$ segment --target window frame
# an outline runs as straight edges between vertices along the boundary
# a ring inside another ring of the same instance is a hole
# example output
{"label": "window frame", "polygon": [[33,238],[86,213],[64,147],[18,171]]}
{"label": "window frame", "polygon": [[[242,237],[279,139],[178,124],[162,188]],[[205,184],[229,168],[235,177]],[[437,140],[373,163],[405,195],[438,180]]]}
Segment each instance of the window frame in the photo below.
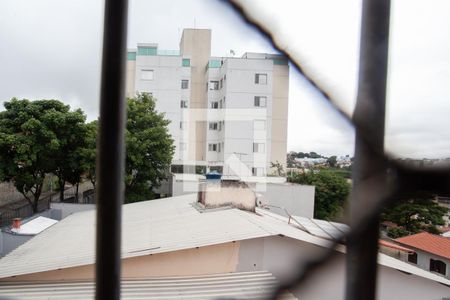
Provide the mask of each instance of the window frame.
{"label": "window frame", "polygon": [[[255,79],[254,83],[260,85],[267,85],[268,83],[268,78],[267,73],[255,73]],[[264,78],[266,80],[261,80]],[[265,82],[262,82],[263,81]]]}
{"label": "window frame", "polygon": [[[254,107],[267,107],[267,96],[254,96]],[[265,105],[260,105],[263,103]],[[263,100],[265,101],[262,101]]]}
{"label": "window frame", "polygon": [[[154,81],[155,75],[154,69],[147,69],[143,68],[145,69],[141,69],[141,80],[148,81]],[[145,73],[152,74],[151,77],[152,78],[144,78],[144,74],[147,74]]]}
{"label": "window frame", "polygon": [[181,82],[181,89],[189,89],[189,80],[187,79],[182,79]]}

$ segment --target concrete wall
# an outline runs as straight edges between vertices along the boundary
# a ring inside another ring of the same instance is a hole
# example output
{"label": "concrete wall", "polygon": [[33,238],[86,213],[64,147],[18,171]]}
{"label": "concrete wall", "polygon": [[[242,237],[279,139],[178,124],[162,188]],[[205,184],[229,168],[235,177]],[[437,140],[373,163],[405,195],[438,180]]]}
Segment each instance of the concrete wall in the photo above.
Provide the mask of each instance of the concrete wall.
{"label": "concrete wall", "polygon": [[[183,56],[189,56],[191,60],[190,106],[190,120],[206,120],[206,111],[203,109],[207,108],[207,92],[205,88],[206,83],[205,72],[205,68],[211,55],[211,30],[207,29],[184,29],[180,43],[180,50]],[[206,160],[206,121],[199,121],[197,122],[190,122],[189,127],[188,158],[191,160],[202,161]]]}
{"label": "concrete wall", "polygon": [[0,231],[0,257],[7,255],[7,254],[26,242],[32,238],[34,236],[28,235],[19,235],[13,234],[6,232]]}
{"label": "concrete wall", "polygon": [[[257,183],[256,192],[262,195],[263,202],[273,206],[284,207],[292,215],[300,216],[309,218],[313,218],[314,214],[314,203],[315,187],[313,186],[294,184],[291,183],[277,184],[268,183],[260,188]],[[285,216],[287,215],[283,210],[275,207],[269,207],[270,211]]]}
{"label": "concrete wall", "polygon": [[52,210],[60,211],[60,217],[58,218],[52,217],[56,219],[60,220],[65,218],[71,214],[84,211],[92,210],[96,209],[96,205],[94,204],[86,204],[66,203],[51,203],[51,206]]}
{"label": "concrete wall", "polygon": [[[249,183],[249,186],[258,194],[262,195],[261,199],[267,204],[286,208],[291,215],[293,215],[312,218],[314,214],[314,201],[315,187],[313,186],[302,185],[287,183],[276,184],[272,183],[257,183],[255,184]],[[178,196],[188,194],[197,193],[199,189],[199,182],[194,180],[178,180],[172,179],[172,196]],[[270,207],[270,211],[286,217],[284,210],[274,207]]]}
{"label": "concrete wall", "polygon": [[[175,276],[183,276],[209,274],[224,273],[235,272],[238,264],[240,244],[239,242],[233,242],[204,247],[200,247],[196,248],[151,255],[147,255],[139,256],[122,260],[122,278],[129,279],[148,277]],[[56,280],[85,280],[94,278],[94,265],[90,264],[84,266],[48,271],[2,279],[2,281]]]}
{"label": "concrete wall", "polygon": [[284,170],[286,170],[287,137],[288,126],[288,107],[289,85],[289,65],[273,65],[273,93],[272,104],[271,149],[271,155],[269,161],[275,163],[277,161],[283,165]]}

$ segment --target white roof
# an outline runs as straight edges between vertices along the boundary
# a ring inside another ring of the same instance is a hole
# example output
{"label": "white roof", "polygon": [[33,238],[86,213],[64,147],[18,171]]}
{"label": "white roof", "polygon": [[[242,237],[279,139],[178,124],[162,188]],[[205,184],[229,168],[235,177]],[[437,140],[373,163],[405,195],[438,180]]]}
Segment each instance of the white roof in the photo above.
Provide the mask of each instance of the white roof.
{"label": "white roof", "polygon": [[[331,240],[305,232],[293,221],[288,224],[287,218],[280,216],[259,208],[253,213],[233,208],[200,212],[191,205],[197,198],[196,194],[128,204],[123,206],[122,231],[122,258],[126,258],[212,245],[248,239],[282,235],[291,238],[324,247],[330,247]],[[95,211],[87,211],[73,214],[43,232],[0,259],[0,278],[1,278],[91,264],[95,262]],[[450,285],[450,280],[423,270],[404,262],[395,259],[395,265],[386,255],[380,254],[379,264]],[[345,252],[345,247],[341,246],[335,249],[341,252]]]}
{"label": "white roof", "polygon": [[[130,280],[123,280],[121,286],[121,299],[131,300],[132,299],[159,299],[163,300],[174,299],[215,299],[219,298],[248,299],[267,299],[278,283],[276,279],[271,273],[263,271],[255,272],[232,273],[211,275],[182,277],[170,277]],[[0,294],[8,299],[42,300],[45,299],[94,299],[94,283],[91,281],[72,281],[70,282],[51,282],[53,283],[38,282],[0,283]],[[286,293],[280,299],[297,299],[292,294]]]}
{"label": "white roof", "polygon": [[23,235],[35,235],[40,233],[51,226],[59,222],[56,220],[40,216],[38,217],[33,219],[21,225],[19,229],[13,228],[11,230],[12,233]]}
{"label": "white roof", "polygon": [[[248,239],[282,234],[296,238],[305,239],[310,237],[311,242],[326,246],[328,242],[315,237],[268,216],[260,216],[256,214],[236,209],[217,210],[201,213],[191,205],[196,201],[197,194],[190,194],[177,197],[134,203],[123,206],[122,258],[126,258],[218,244]],[[93,264],[95,260],[95,211],[88,211],[73,214],[64,219],[56,226],[50,228],[8,254],[0,260],[0,278],[58,269],[83,265]]]}

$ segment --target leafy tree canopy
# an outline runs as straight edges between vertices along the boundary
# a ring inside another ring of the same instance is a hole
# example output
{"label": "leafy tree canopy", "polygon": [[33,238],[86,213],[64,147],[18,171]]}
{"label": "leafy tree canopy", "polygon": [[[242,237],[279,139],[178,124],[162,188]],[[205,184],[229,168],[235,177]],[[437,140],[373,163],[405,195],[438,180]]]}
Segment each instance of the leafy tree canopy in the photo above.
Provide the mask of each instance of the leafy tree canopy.
{"label": "leafy tree canopy", "polygon": [[155,100],[147,93],[140,93],[136,97],[127,99],[127,113],[126,134],[125,138],[126,144],[126,171],[125,175],[126,201],[131,202],[152,199],[152,189],[159,186],[161,181],[167,177],[167,172],[169,169],[174,151],[173,140],[168,131],[169,120],[165,119],[164,114],[157,112],[155,108]]}
{"label": "leafy tree canopy", "polygon": [[448,209],[440,206],[434,200],[435,196],[433,193],[425,191],[421,191],[417,192],[404,194],[395,202],[385,208],[381,216],[381,221],[389,221],[397,224],[399,228],[388,230],[388,235],[394,238],[417,233],[423,231],[427,231],[431,233],[437,233],[439,232],[436,226],[444,224],[443,216],[447,213]]}
{"label": "leafy tree canopy", "polygon": [[314,216],[315,218],[328,220],[334,218],[341,213],[345,202],[350,192],[350,185],[344,177],[334,172],[331,172],[327,170],[321,170],[319,171],[315,171],[305,172],[301,174],[294,174],[287,179],[292,182],[301,184],[314,185],[315,187],[315,193]]}
{"label": "leafy tree canopy", "polygon": [[[0,112],[0,180],[13,181],[18,191],[22,193],[36,212],[46,173],[55,172],[62,169],[61,164],[61,158],[70,156],[72,148],[78,137],[78,130],[82,130],[85,118],[82,110],[70,111],[70,106],[64,104],[57,100],[48,100],[30,101],[25,99],[21,100],[14,98],[4,103],[5,111]],[[71,168],[65,166],[68,175]]]}

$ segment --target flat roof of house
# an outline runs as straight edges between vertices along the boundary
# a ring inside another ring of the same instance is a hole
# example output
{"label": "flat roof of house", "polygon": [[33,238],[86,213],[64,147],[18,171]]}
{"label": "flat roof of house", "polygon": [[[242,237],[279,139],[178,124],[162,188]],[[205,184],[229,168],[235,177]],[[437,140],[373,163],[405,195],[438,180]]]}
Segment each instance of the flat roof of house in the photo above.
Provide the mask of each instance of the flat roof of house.
{"label": "flat roof of house", "polygon": [[[121,284],[121,299],[159,299],[163,300],[176,299],[267,299],[278,283],[276,279],[271,273],[264,271],[232,273],[196,276],[150,278],[130,280],[123,280]],[[95,289],[95,283],[91,281],[63,281],[59,282],[28,282],[0,283],[0,294],[7,299],[23,299],[27,300],[36,299],[94,299]],[[280,299],[298,299],[289,293],[284,293]]]}
{"label": "flat roof of house", "polygon": [[50,227],[58,223],[58,221],[50,218],[42,217],[44,216],[39,216],[39,217],[31,219],[22,224],[19,229],[13,228],[10,231],[15,234],[22,235],[35,235],[40,233]]}
{"label": "flat roof of house", "polygon": [[422,232],[417,234],[404,237],[396,239],[396,241],[404,245],[411,247],[440,256],[445,258],[450,259],[450,239],[441,236],[435,235],[426,232]]}

